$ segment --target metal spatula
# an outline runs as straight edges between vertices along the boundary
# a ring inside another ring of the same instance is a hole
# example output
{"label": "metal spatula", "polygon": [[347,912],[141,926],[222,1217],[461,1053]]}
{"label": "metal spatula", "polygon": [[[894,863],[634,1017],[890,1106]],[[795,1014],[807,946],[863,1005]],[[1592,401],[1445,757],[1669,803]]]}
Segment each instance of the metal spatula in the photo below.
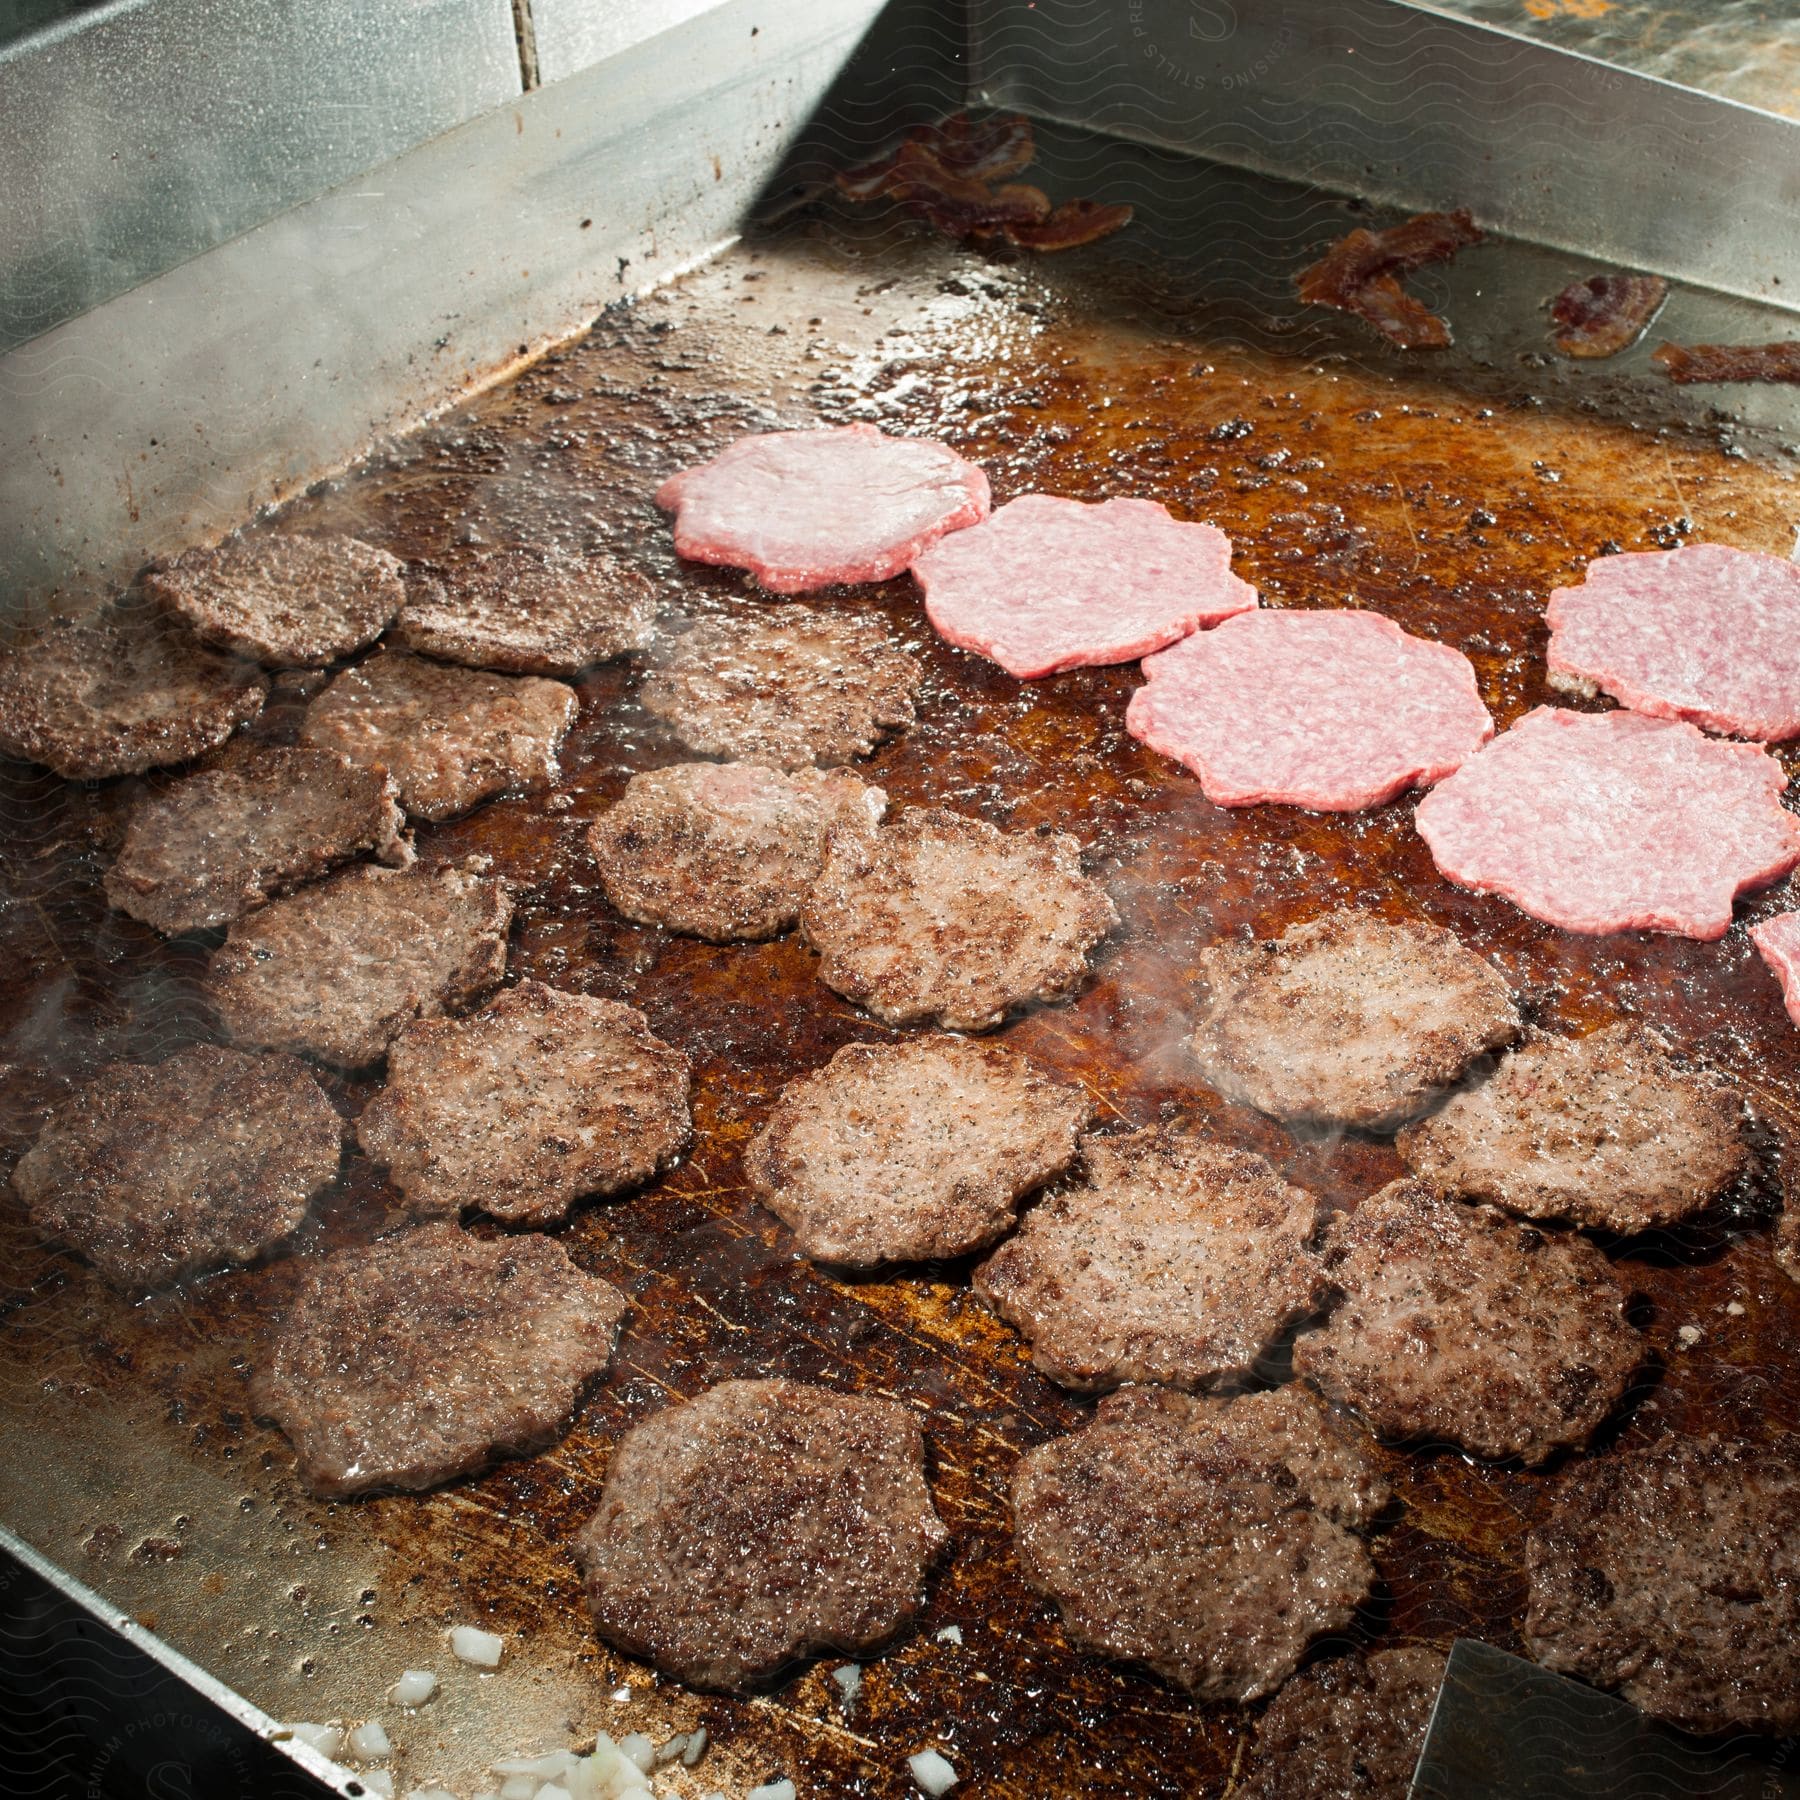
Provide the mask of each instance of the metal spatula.
{"label": "metal spatula", "polygon": [[1474,1640],[1457,1640],[1452,1651],[1411,1790],[1412,1800],[1686,1800],[1800,1800],[1800,1741],[1742,1738],[1723,1748],[1701,1747],[1622,1701]]}

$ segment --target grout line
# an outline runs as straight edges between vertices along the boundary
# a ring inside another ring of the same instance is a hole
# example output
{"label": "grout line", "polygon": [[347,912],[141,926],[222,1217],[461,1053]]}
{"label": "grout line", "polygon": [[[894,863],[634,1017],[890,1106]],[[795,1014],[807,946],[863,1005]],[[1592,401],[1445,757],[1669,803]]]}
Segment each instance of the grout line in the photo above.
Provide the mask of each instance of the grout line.
{"label": "grout line", "polygon": [[541,84],[531,0],[512,0],[512,11],[522,87],[526,93],[536,90]]}

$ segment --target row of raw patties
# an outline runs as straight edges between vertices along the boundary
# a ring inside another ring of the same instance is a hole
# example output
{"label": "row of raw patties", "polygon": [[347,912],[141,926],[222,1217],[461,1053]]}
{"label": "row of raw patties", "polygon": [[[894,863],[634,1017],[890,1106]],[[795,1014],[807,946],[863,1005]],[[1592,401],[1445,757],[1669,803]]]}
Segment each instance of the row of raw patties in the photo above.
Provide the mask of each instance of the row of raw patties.
{"label": "row of raw patties", "polygon": [[[1082,1644],[1139,1661],[1205,1697],[1248,1699],[1277,1685],[1316,1635],[1345,1625],[1374,1578],[1362,1540],[1387,1498],[1340,1407],[1381,1435],[1539,1462],[1612,1415],[1649,1352],[1608,1259],[1582,1236],[1517,1221],[1577,1221],[1626,1232],[1694,1216],[1743,1170],[1746,1152],[1736,1096],[1632,1026],[1578,1039],[1534,1038],[1400,1137],[1414,1174],[1322,1226],[1317,1202],[1261,1160],[1181,1128],[1092,1135],[1087,1094],[995,1044],[937,1037],[849,1049],[783,1091],[746,1159],[752,1186],[821,1260],[865,1266],[988,1246],[1036,1187],[1064,1179],[976,1274],[976,1289],[1023,1330],[1045,1372],[1081,1390],[1151,1382],[1182,1393],[1127,1392],[1082,1433],[1029,1455],[1015,1483],[1022,1563]],[[942,1534],[928,1508],[911,1414],[882,1402],[727,1384],[689,1417],[654,1419],[621,1442],[584,1547],[597,1619],[613,1640],[700,1684],[744,1686],[817,1649],[873,1646],[911,1616]],[[479,1241],[440,1223],[333,1257],[311,1272],[256,1379],[257,1402],[293,1435],[306,1482],[326,1495],[429,1485],[554,1438],[588,1378],[604,1370],[626,1301],[543,1240]],[[1791,1723],[1792,1587],[1768,1561],[1788,1554],[1800,1488],[1790,1451],[1693,1440],[1605,1458],[1572,1478],[1535,1544],[1529,1635],[1540,1655],[1700,1728]],[[529,1183],[497,1215],[542,1224],[596,1184],[594,1138],[610,1136],[609,1168],[649,1171],[685,1139],[685,1062],[625,1008],[524,983],[469,1019],[411,1028],[359,1132],[419,1212],[457,1212],[477,1166]],[[1414,1118],[1470,1061],[1519,1037],[1519,1018],[1497,973],[1444,932],[1345,915],[1215,956],[1195,1053],[1216,1083],[1284,1118],[1390,1126]],[[246,1082],[308,1084],[301,1065],[206,1047],[90,1090],[20,1167],[28,1198],[163,1176],[184,1193],[249,1195],[254,1158],[265,1188],[299,1179],[306,1111],[298,1093],[250,1093]],[[1607,1539],[1608,1596],[1565,1564],[1562,1541],[1672,1458],[1707,1501],[1640,1499],[1633,1531]],[[1295,1370],[1332,1408],[1293,1390],[1226,1403],[1181,1394],[1252,1369],[1284,1330],[1329,1306],[1295,1343]],[[168,1129],[183,1112],[283,1121],[269,1144]],[[1759,1598],[1732,1611],[1733,1646],[1720,1645],[1706,1583]],[[1361,1032],[1325,1067],[1295,1057],[1334,1022]],[[1222,1602],[1254,1576],[1265,1595],[1304,1589],[1300,1608]],[[336,1173],[338,1124],[318,1095],[320,1175]],[[503,1065],[517,1081],[504,1112],[470,1104]],[[866,1472],[851,1505],[818,1473],[853,1461]],[[1757,1526],[1711,1540],[1721,1506]],[[867,1570],[843,1590],[817,1570]],[[798,1607],[793,1563],[816,1572]]]}
{"label": "row of raw patties", "polygon": [[1143,657],[1147,683],[1129,703],[1128,730],[1193,769],[1210,799],[1227,806],[1275,802],[1333,811],[1376,806],[1415,786],[1441,784],[1418,809],[1417,823],[1443,873],[1572,931],[1655,929],[1714,939],[1725,932],[1737,894],[1781,878],[1800,860],[1800,826],[1777,802],[1786,780],[1774,759],[1753,746],[1715,743],[1699,729],[1770,742],[1800,734],[1800,570],[1786,559],[1719,546],[1599,558],[1581,583],[1549,596],[1551,684],[1591,695],[1603,688],[1630,710],[1596,716],[1540,707],[1497,740],[1468,659],[1361,609],[1264,612],[1253,589],[1230,572],[1230,542],[1211,525],[1178,522],[1156,501],[1116,498],[1094,504],[1029,493],[986,516],[986,478],[944,446],[858,428],[752,436],[665,484],[657,499],[676,513],[676,547],[686,557],[749,568],[766,588],[786,593],[913,572],[938,632],[1025,679]]}

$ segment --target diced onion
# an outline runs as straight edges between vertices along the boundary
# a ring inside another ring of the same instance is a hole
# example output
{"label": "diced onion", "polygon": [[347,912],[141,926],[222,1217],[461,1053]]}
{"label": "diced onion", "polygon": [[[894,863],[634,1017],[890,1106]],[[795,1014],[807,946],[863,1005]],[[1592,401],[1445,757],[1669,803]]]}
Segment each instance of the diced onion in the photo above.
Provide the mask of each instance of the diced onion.
{"label": "diced onion", "polygon": [[641,1773],[648,1773],[655,1764],[655,1748],[650,1739],[643,1733],[633,1732],[616,1741],[616,1749],[633,1762]]}
{"label": "diced onion", "polygon": [[459,1660],[476,1667],[492,1669],[499,1665],[504,1649],[504,1640],[495,1633],[471,1626],[458,1626],[451,1631],[450,1640],[453,1653]]}
{"label": "diced onion", "polygon": [[847,1710],[853,1707],[860,1693],[863,1681],[863,1672],[860,1664],[848,1663],[832,1669],[831,1678],[841,1692],[843,1704]]}
{"label": "diced onion", "polygon": [[908,1766],[915,1784],[932,1800],[937,1800],[956,1784],[959,1778],[954,1766],[936,1750],[926,1749],[909,1757]]}
{"label": "diced onion", "polygon": [[797,1800],[797,1790],[794,1782],[786,1777],[776,1781],[758,1786],[750,1791],[745,1800]]}
{"label": "diced onion", "polygon": [[395,1683],[392,1692],[396,1703],[408,1707],[421,1706],[431,1698],[438,1688],[438,1678],[434,1672],[410,1669],[405,1671]]}
{"label": "diced onion", "polygon": [[376,1796],[378,1800],[393,1800],[394,1790],[393,1776],[389,1771],[376,1769],[363,1772],[359,1778],[362,1785],[369,1794]]}
{"label": "diced onion", "polygon": [[297,1722],[288,1725],[287,1729],[291,1736],[328,1759],[335,1759],[343,1744],[344,1732],[340,1726],[327,1723]]}
{"label": "diced onion", "polygon": [[348,1747],[350,1755],[358,1761],[380,1761],[392,1754],[392,1743],[380,1720],[370,1720],[359,1725],[349,1734]]}

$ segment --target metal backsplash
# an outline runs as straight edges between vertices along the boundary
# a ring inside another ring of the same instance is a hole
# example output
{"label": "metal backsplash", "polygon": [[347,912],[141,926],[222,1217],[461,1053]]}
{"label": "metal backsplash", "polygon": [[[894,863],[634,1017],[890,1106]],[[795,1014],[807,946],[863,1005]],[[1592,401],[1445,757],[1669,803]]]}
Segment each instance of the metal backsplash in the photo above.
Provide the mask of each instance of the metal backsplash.
{"label": "metal backsplash", "polygon": [[25,340],[518,95],[521,83],[509,0],[117,0],[0,44],[0,349]]}

